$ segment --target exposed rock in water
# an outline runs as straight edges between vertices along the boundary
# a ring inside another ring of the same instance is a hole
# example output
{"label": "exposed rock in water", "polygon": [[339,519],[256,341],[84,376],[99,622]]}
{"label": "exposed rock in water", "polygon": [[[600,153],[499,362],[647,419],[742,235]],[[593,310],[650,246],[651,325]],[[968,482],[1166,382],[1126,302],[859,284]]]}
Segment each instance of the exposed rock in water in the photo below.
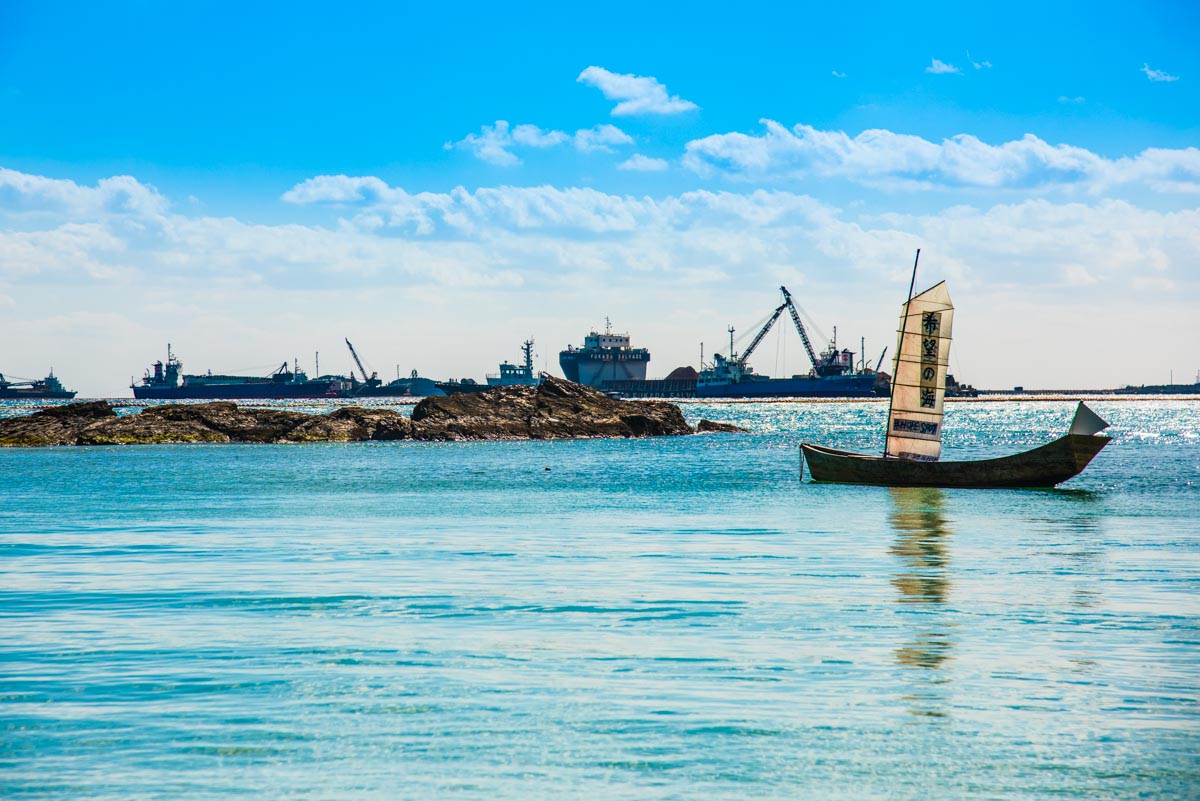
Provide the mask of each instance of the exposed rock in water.
{"label": "exposed rock in water", "polygon": [[277,442],[295,428],[310,419],[310,415],[282,410],[241,408],[234,402],[212,402],[192,405],[166,405],[146,408],[138,414],[115,418],[86,428],[79,433],[78,445],[218,442]]}
{"label": "exposed rock in water", "polygon": [[[320,416],[266,408],[248,408],[229,402],[149,407],[137,414],[119,417],[105,400],[44,409],[29,416],[0,419],[0,446],[92,445],[227,442],[344,442],[406,440],[485,440],[564,439],[604,437],[622,438],[693,434],[678,407],[668,402],[615,400],[596,390],[552,377],[537,387],[519,386],[501,387],[479,393],[427,398],[414,407],[411,420],[394,410],[344,407]],[[702,420],[697,431],[743,431],[735,426]]]}
{"label": "exposed rock in water", "polygon": [[624,438],[689,434],[693,433],[679,408],[673,404],[653,401],[625,401],[612,398],[594,389],[561,379],[549,378],[537,387],[519,386],[501,387],[481,393],[426,398],[415,407],[412,414],[415,438],[456,440],[565,439],[596,437]]}
{"label": "exposed rock in water", "polygon": [[358,407],[344,407],[324,415],[302,415],[306,419],[287,433],[283,439],[290,442],[349,442],[373,440],[379,441],[413,439],[413,426],[409,419],[395,411],[386,409],[369,409]]}
{"label": "exposed rock in water", "polygon": [[88,426],[116,418],[116,414],[107,401],[93,401],[48,408],[25,417],[0,419],[0,445],[33,447],[75,444],[79,433]]}
{"label": "exposed rock in water", "polygon": [[701,419],[698,423],[695,429],[696,433],[748,433],[748,430],[737,425],[712,421],[705,419]]}

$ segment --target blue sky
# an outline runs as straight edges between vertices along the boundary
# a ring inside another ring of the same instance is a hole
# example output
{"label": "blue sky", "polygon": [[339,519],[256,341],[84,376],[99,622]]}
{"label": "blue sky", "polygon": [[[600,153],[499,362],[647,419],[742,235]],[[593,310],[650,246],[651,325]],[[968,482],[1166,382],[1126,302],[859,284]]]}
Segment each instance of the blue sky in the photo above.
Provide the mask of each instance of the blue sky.
{"label": "blue sky", "polygon": [[[482,374],[533,333],[553,370],[556,352],[608,314],[655,352],[651,372],[666,373],[731,323],[744,329],[774,305],[774,287],[787,281],[823,325],[886,344],[914,246],[923,246],[930,279],[951,278],[963,308],[958,371],[978,385],[1148,383],[1196,371],[1200,181],[1200,12],[1194,3],[949,4],[781,7],[777,4],[609,4],[599,7],[407,4],[7,3],[0,7],[0,185],[0,301],[6,341],[23,339],[19,364],[0,363],[0,371],[33,375],[50,363],[88,394],[115,394],[171,337],[194,369],[246,366],[337,346],[343,331],[368,344],[364,350],[435,375]],[[1095,321],[1118,314],[1144,329],[1153,355]],[[803,370],[798,344],[779,341],[767,370]],[[1018,307],[1036,321],[1004,340],[987,333]],[[1069,368],[1042,358],[1046,347],[1072,352]]]}

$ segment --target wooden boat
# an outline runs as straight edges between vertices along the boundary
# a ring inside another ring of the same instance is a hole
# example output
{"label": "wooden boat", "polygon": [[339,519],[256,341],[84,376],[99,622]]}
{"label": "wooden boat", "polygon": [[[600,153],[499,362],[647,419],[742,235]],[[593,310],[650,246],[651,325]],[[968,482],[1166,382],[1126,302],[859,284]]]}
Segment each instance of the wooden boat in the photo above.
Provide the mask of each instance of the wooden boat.
{"label": "wooden boat", "polygon": [[892,371],[892,402],[889,410],[886,447],[882,456],[853,453],[804,442],[800,447],[814,481],[891,486],[996,488],[1009,487],[1052,487],[1078,475],[1111,439],[1097,433],[1109,425],[1080,401],[1070,429],[1065,436],[1032,450],[998,458],[969,461],[940,461],[945,385],[954,310],[944,281],[914,297],[916,262],[908,300],[902,309],[898,345]]}

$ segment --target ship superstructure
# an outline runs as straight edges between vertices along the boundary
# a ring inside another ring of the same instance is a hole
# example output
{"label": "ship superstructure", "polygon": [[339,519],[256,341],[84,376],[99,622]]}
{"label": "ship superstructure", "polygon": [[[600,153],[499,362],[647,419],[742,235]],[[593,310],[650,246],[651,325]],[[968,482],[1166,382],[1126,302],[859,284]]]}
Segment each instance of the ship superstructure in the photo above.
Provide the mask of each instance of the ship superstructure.
{"label": "ship superstructure", "polygon": [[[696,397],[863,397],[873,395],[877,372],[864,366],[856,371],[854,367],[854,351],[838,348],[835,334],[829,345],[817,356],[792,297],[786,287],[780,286],[783,300],[741,354],[734,351],[733,326],[728,327],[730,338],[729,356],[714,354],[712,363],[705,365],[696,382]],[[789,378],[772,378],[758,374],[749,363],[748,359],[786,309],[789,313],[813,368],[808,375],[795,375]]]}
{"label": "ship superstructure", "polygon": [[290,370],[287,361],[267,376],[222,375],[211,373],[188,375],[183,374],[183,365],[168,346],[167,360],[155,362],[139,384],[131,384],[136,399],[273,399],[338,397],[348,392],[350,386],[340,377],[325,377],[310,380],[305,372],[295,363]]}
{"label": "ship superstructure", "polygon": [[66,389],[55,375],[52,368],[44,379],[24,379],[0,374],[0,399],[73,399],[77,393]]}
{"label": "ship superstructure", "polygon": [[487,374],[486,379],[489,387],[518,385],[535,386],[541,383],[542,378],[534,374],[533,365],[533,339],[528,339],[522,343],[521,349],[523,356],[522,364],[518,365],[505,361],[499,364],[499,374]]}
{"label": "ship superstructure", "polygon": [[583,348],[569,347],[559,353],[560,366],[567,380],[601,389],[605,381],[645,381],[650,355],[648,349],[632,347],[629,335],[613,333],[607,317],[604,334],[593,330],[585,338]]}

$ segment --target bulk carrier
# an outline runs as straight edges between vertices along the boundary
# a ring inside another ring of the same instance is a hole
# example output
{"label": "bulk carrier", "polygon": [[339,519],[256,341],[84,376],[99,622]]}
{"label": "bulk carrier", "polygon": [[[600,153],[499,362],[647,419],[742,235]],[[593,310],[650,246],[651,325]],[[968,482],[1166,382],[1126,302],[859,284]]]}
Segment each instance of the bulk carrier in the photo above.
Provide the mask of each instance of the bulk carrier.
{"label": "bulk carrier", "polygon": [[182,362],[177,359],[168,344],[167,362],[156,361],[147,372],[140,383],[130,384],[136,399],[265,399],[334,398],[343,396],[350,391],[350,383],[341,376],[329,376],[311,380],[296,364],[290,371],[286,362],[268,376],[215,375],[211,373],[196,375],[182,374]]}
{"label": "bulk carrier", "polygon": [[645,381],[650,354],[646,348],[632,348],[629,334],[613,334],[610,321],[606,318],[605,333],[592,331],[585,338],[583,347],[578,349],[570,346],[559,353],[559,363],[565,377],[571,381],[600,389],[605,388],[605,382],[618,382]]}

